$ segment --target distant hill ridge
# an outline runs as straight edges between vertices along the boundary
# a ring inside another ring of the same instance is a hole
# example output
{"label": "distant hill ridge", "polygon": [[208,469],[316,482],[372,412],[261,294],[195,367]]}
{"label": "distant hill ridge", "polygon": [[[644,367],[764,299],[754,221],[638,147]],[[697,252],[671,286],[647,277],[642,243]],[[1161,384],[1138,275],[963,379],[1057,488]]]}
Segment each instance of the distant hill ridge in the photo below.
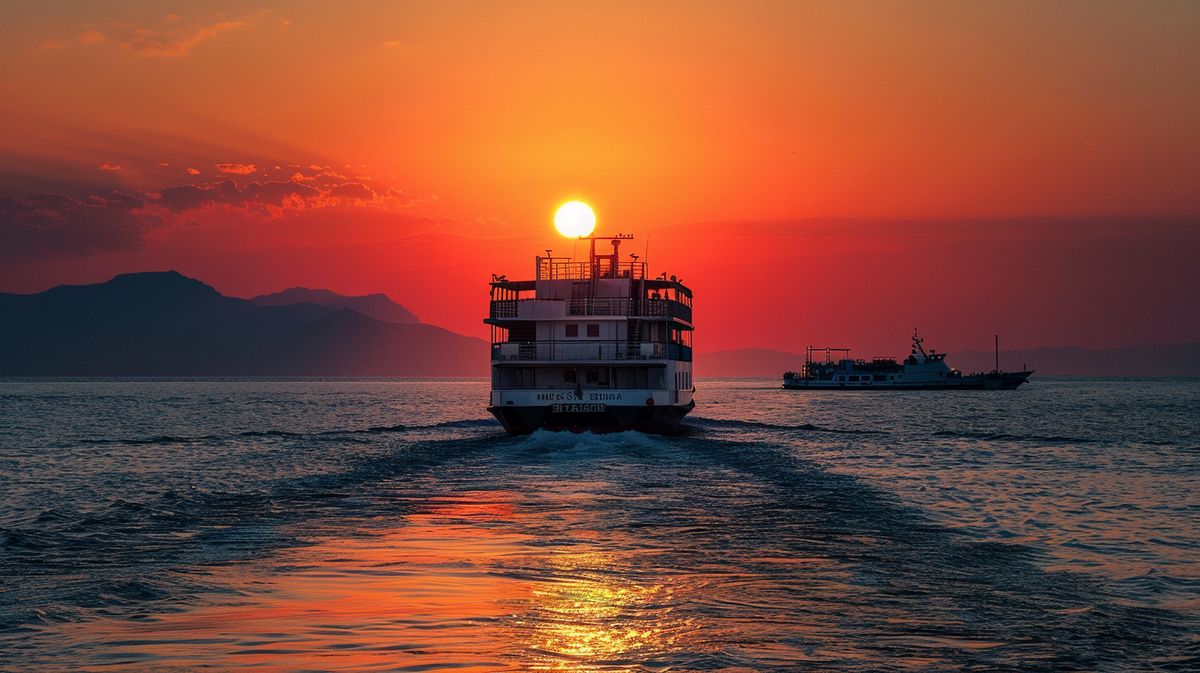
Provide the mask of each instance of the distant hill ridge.
{"label": "distant hill ridge", "polygon": [[[296,288],[247,300],[222,295],[212,286],[174,271],[123,274],[101,284],[64,285],[31,295],[0,293],[0,376],[231,376],[254,375],[371,376],[488,376],[488,343],[419,322],[416,316],[381,293],[354,297],[323,290]],[[1027,364],[1042,376],[1200,376],[1200,342],[1171,345],[1142,345],[1100,350],[1061,347],[1000,351],[1001,368],[1013,370]],[[804,355],[769,349],[744,349],[696,354],[696,373],[702,377],[764,376],[773,378],[802,366]],[[951,353],[946,362],[963,371],[991,370],[994,355],[989,350]]]}
{"label": "distant hill ridge", "polygon": [[[1032,349],[1000,351],[1000,369],[1015,370],[1027,366],[1036,370],[1035,376],[1097,376],[1200,377],[1200,342],[1168,345],[1142,345],[1096,350],[1073,347],[1044,347]],[[804,354],[759,348],[750,348],[695,354],[696,375],[704,377],[781,377],[784,371],[797,371],[803,366]],[[995,355],[992,351],[965,351],[950,353],[946,361],[951,367],[967,372],[988,371],[993,368]]]}
{"label": "distant hill ridge", "polygon": [[275,306],[304,303],[309,303],[336,309],[349,308],[367,316],[383,322],[410,324],[422,322],[411,311],[390,299],[387,295],[380,293],[356,296],[342,295],[326,289],[312,289],[304,287],[293,287],[279,292],[257,296],[250,299],[253,303],[266,306]]}
{"label": "distant hill ridge", "polygon": [[[0,294],[0,376],[238,376],[242,375],[393,376],[484,376],[488,375],[488,343],[418,322],[412,314],[381,294],[347,298],[332,292],[309,295],[334,305],[309,301],[272,304],[225,296],[209,285],[174,271],[122,274],[104,283],[57,287],[31,295]],[[412,317],[409,322],[377,319],[353,308],[336,306],[342,300],[370,299],[369,306],[385,311],[382,315],[394,318]]]}

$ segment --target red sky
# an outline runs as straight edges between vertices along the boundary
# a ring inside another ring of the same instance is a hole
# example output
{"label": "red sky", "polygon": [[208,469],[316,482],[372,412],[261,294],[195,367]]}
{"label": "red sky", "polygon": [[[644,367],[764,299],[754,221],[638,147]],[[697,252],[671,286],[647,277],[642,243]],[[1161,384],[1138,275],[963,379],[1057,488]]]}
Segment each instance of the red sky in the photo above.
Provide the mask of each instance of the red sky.
{"label": "red sky", "polygon": [[650,266],[683,276],[696,290],[700,350],[755,346],[798,350],[808,343],[840,343],[874,353],[904,352],[911,328],[920,327],[938,349],[986,348],[997,330],[1011,347],[1072,344],[1095,347],[1200,339],[1196,271],[1200,264],[1200,5],[1190,2],[914,3],[384,3],[190,4],[49,2],[8,9],[0,40],[0,291],[33,292],[61,283],[98,282],[120,272],[173,268],[241,297],[303,284],[347,293],[386,292],[427,321],[481,337],[489,274],[527,275],[539,250],[571,246],[552,231],[550,215],[561,201],[582,197],[597,209],[601,231],[650,235]]}

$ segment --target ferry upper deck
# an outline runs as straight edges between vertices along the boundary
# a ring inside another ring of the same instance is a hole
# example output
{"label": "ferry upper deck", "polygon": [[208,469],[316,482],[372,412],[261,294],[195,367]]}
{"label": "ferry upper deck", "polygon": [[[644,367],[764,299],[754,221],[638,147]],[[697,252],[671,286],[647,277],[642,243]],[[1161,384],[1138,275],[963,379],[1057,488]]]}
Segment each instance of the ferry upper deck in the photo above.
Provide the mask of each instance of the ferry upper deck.
{"label": "ferry upper deck", "polygon": [[[633,238],[621,235],[610,237],[589,237],[590,255],[584,260],[548,255],[537,257],[534,280],[510,280],[503,276],[492,277],[489,314],[485,322],[492,326],[492,360],[496,364],[512,361],[664,360],[691,361],[692,291],[678,278],[665,274],[647,279],[647,264],[632,253],[627,261],[620,258],[620,244]],[[612,253],[596,253],[597,241],[611,241]]]}

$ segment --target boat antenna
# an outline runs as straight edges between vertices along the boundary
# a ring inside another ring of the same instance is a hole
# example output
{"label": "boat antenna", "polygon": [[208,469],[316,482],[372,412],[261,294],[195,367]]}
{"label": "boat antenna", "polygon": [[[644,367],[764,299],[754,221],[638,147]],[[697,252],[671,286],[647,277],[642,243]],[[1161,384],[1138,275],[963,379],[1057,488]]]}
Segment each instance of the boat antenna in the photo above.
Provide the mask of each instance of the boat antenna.
{"label": "boat antenna", "polygon": [[649,233],[647,233],[645,247],[643,257],[644,261],[645,259],[646,268],[649,269],[648,260],[648,253],[650,237]]}
{"label": "boat antenna", "polygon": [[995,367],[994,371],[998,373],[999,371],[999,364],[998,355],[999,351],[998,346],[998,333],[994,335],[995,362]]}

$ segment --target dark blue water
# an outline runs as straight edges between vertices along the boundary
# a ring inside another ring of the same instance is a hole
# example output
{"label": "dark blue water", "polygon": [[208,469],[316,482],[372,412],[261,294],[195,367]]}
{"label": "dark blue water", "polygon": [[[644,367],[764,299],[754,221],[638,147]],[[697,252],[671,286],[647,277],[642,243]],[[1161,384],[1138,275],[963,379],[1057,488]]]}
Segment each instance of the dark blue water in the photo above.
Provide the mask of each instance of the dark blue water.
{"label": "dark blue water", "polygon": [[686,436],[539,434],[508,438],[486,414],[484,381],[10,381],[0,383],[0,665],[1,670],[715,670],[1200,670],[1200,381],[1039,380],[1015,392],[865,393],[782,391],[771,381],[703,381]]}

